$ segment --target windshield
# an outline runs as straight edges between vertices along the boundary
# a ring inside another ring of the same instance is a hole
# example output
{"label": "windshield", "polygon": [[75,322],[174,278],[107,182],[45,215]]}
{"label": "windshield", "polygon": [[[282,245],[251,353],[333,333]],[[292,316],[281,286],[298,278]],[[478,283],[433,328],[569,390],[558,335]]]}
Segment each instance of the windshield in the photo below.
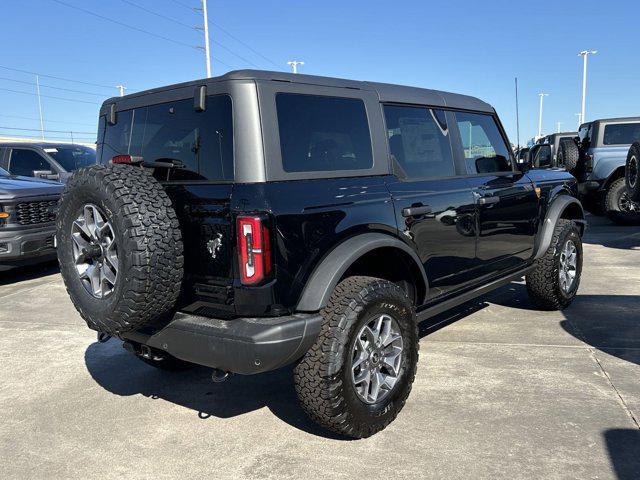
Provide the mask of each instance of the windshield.
{"label": "windshield", "polygon": [[44,148],[44,151],[49,155],[67,171],[72,171],[89,166],[96,163],[96,154],[94,150],[88,147],[78,146],[60,146],[53,148]]}

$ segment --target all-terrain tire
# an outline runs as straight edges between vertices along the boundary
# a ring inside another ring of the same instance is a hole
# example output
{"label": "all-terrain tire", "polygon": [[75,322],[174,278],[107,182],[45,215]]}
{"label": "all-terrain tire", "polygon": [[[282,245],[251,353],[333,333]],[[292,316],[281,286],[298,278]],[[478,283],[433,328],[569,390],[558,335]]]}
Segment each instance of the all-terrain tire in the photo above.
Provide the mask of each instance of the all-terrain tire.
{"label": "all-terrain tire", "polygon": [[604,202],[604,208],[609,219],[618,224],[623,225],[640,225],[640,203],[635,202],[631,199],[627,190],[624,178],[619,178],[612,182],[607,190]]}
{"label": "all-terrain tire", "polygon": [[640,142],[634,142],[630,148],[627,157],[625,169],[625,182],[628,194],[631,200],[636,202],[640,202]]}
{"label": "all-terrain tire", "polygon": [[[410,392],[417,366],[419,340],[413,305],[402,288],[391,282],[371,277],[356,276],[345,279],[337,285],[328,304],[322,311],[324,319],[319,336],[315,343],[294,369],[295,388],[302,407],[313,420],[323,427],[345,436],[356,438],[368,437],[383,429],[394,420],[403,407]],[[397,382],[387,396],[377,403],[367,404],[358,397],[351,376],[352,353],[356,335],[364,325],[377,315],[391,315],[398,323],[403,341],[402,359]]]}
{"label": "all-terrain tire", "polygon": [[[180,292],[183,275],[183,246],[179,223],[171,201],[162,187],[148,172],[140,168],[127,165],[95,165],[73,173],[63,191],[57,221],[58,258],[63,279],[73,304],[90,328],[112,335],[116,335],[154,323],[170,315],[175,307]],[[93,205],[100,210],[111,225],[116,243],[118,272],[112,291],[101,298],[96,298],[84,286],[77,271],[73,250],[72,227],[84,210],[84,205]]]}
{"label": "all-terrain tire", "polygon": [[579,159],[579,150],[576,144],[572,141],[570,142],[560,142],[559,149],[557,156],[557,160],[559,165],[564,166],[565,169],[570,172],[576,169],[578,165]]}
{"label": "all-terrain tire", "polygon": [[[529,296],[537,307],[543,310],[561,310],[569,306],[577,293],[580,282],[583,256],[582,243],[579,230],[575,222],[565,219],[559,219],[554,229],[551,243],[544,255],[535,261],[534,270],[526,276],[526,283]],[[568,292],[561,287],[560,274],[561,265],[560,260],[563,249],[569,240],[574,243],[577,253],[574,283]]]}

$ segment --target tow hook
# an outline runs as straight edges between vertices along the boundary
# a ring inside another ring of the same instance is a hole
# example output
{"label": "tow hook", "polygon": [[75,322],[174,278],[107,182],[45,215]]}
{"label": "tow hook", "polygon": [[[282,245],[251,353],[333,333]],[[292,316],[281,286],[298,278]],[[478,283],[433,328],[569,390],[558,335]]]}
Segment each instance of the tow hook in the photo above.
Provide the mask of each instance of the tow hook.
{"label": "tow hook", "polygon": [[212,376],[211,377],[213,382],[216,383],[221,383],[227,380],[230,376],[230,372],[217,369],[214,368],[212,372]]}
{"label": "tow hook", "polygon": [[97,335],[97,341],[100,343],[104,343],[108,341],[108,340],[112,338],[111,336],[107,334],[102,332],[98,332]]}

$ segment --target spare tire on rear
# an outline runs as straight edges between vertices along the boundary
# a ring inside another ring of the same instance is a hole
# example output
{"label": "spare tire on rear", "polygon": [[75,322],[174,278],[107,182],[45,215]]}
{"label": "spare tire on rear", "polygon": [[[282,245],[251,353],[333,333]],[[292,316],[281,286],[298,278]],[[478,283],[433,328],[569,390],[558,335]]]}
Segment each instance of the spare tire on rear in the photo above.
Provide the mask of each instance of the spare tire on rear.
{"label": "spare tire on rear", "polygon": [[570,172],[576,169],[579,159],[579,151],[577,146],[574,141],[563,141],[565,142],[560,142],[559,149],[557,156],[558,164],[564,166],[565,169]]}
{"label": "spare tire on rear", "polygon": [[639,177],[640,173],[639,171],[640,163],[640,142],[634,142],[630,148],[627,157],[625,171],[625,182],[628,194],[631,200],[635,202],[640,202],[640,181]]}
{"label": "spare tire on rear", "polygon": [[147,171],[141,168],[127,165],[96,165],[75,172],[69,180],[63,192],[57,220],[58,257],[63,280],[74,305],[90,328],[112,335],[116,335],[158,322],[172,313],[178,300],[183,276],[183,243],[177,215],[168,196],[158,181]]}

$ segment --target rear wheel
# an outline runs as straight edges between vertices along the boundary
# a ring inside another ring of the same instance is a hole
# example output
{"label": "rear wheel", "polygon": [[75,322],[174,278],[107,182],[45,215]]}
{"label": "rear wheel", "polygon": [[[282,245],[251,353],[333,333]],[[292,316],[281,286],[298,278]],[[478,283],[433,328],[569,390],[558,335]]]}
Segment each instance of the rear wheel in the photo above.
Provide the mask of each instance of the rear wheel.
{"label": "rear wheel", "polygon": [[636,202],[632,200],[626,187],[624,178],[619,178],[611,183],[606,194],[604,204],[607,216],[615,223],[623,225],[636,225],[640,224],[640,203]]}
{"label": "rear wheel", "polygon": [[636,202],[640,202],[640,181],[639,177],[640,159],[640,142],[636,142],[632,144],[628,153],[625,170],[625,182],[628,194],[631,200]]}
{"label": "rear wheel", "polygon": [[63,191],[57,223],[58,258],[63,279],[73,304],[91,328],[112,335],[117,335],[156,322],[172,313],[180,291],[183,272],[183,246],[177,217],[170,200],[160,184],[144,169],[123,165],[97,165],[74,172]]}
{"label": "rear wheel", "polygon": [[410,392],[418,361],[418,336],[413,307],[405,292],[397,284],[370,277],[349,277],[336,287],[329,303],[322,313],[324,320],[318,339],[294,370],[296,390],[302,406],[312,419],[322,426],[340,434],[356,438],[368,437],[385,428],[400,412]]}

